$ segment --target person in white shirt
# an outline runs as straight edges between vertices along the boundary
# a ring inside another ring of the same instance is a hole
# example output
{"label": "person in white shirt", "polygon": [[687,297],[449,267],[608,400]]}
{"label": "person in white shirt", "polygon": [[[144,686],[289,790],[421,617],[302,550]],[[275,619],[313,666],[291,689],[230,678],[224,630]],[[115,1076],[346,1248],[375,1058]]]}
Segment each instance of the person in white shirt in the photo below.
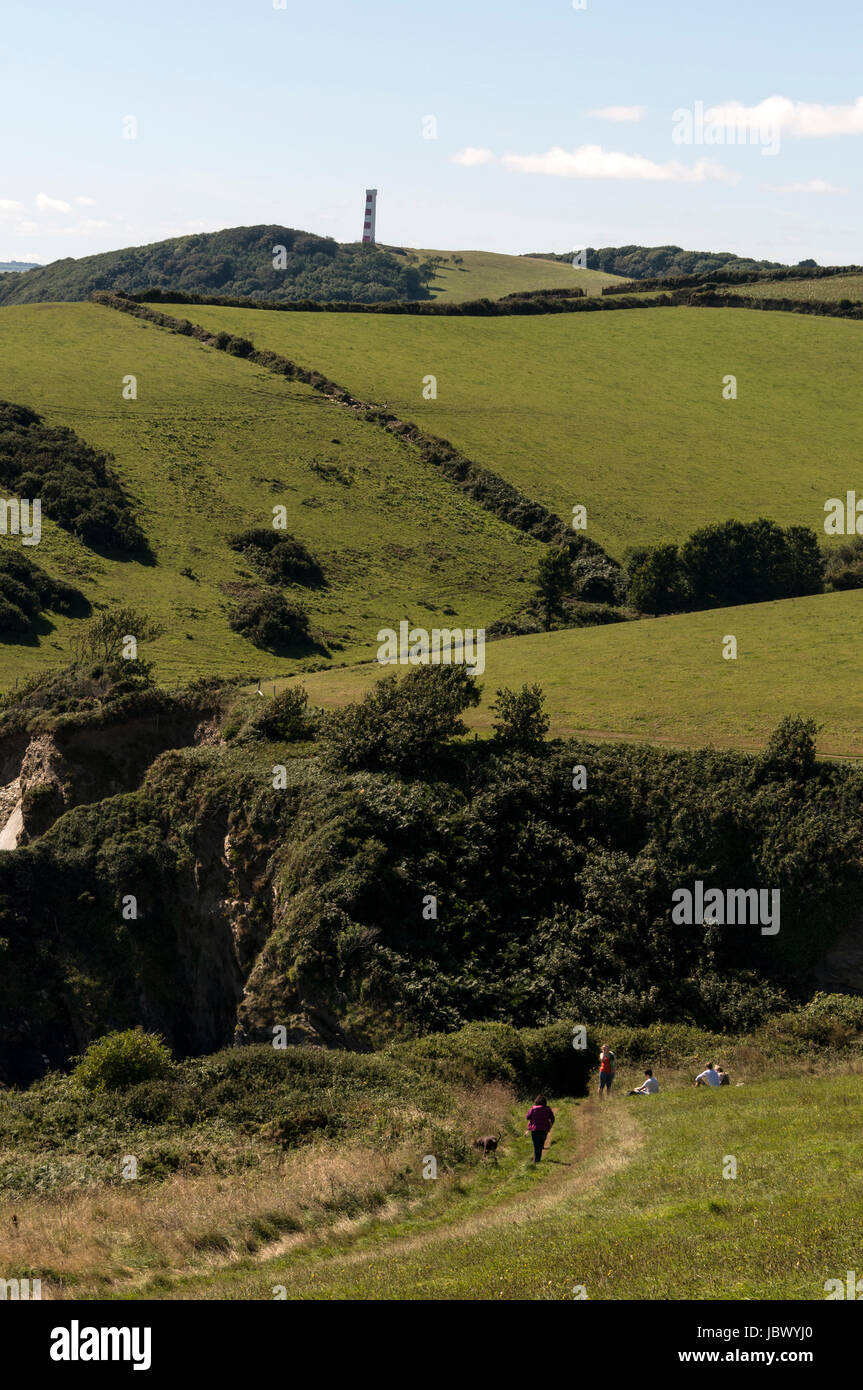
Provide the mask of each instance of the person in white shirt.
{"label": "person in white shirt", "polygon": [[659,1084],[651,1069],[645,1069],[645,1080],[640,1087],[634,1089],[628,1092],[628,1095],[642,1095],[659,1093]]}
{"label": "person in white shirt", "polygon": [[721,1085],[721,1079],[718,1073],[714,1068],[713,1063],[709,1062],[706,1069],[695,1078],[695,1086],[706,1085],[717,1087]]}

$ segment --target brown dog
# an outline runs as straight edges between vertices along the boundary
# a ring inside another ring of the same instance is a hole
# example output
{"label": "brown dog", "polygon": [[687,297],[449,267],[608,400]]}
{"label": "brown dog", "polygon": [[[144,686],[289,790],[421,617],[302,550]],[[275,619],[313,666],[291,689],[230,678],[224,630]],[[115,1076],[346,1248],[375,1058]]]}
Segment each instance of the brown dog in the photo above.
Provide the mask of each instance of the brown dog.
{"label": "brown dog", "polygon": [[496,1155],[501,1133],[497,1137],[489,1136],[477,1139],[473,1141],[473,1147],[482,1150],[485,1156],[491,1153]]}

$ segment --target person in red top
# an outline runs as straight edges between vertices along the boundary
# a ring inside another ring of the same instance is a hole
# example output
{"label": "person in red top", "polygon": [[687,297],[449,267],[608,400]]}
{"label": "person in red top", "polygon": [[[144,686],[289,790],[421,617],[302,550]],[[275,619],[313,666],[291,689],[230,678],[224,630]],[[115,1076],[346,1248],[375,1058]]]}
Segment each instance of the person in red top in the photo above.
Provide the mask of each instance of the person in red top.
{"label": "person in red top", "polygon": [[532,1136],[534,1151],[534,1163],[539,1163],[550,1131],[555,1121],[555,1114],[547,1104],[545,1096],[540,1095],[535,1100],[533,1105],[527,1115],[528,1133]]}
{"label": "person in red top", "polygon": [[599,1059],[600,1063],[599,1078],[599,1100],[603,1099],[604,1091],[611,1095],[615,1072],[616,1060],[615,1055],[606,1042],[600,1047]]}

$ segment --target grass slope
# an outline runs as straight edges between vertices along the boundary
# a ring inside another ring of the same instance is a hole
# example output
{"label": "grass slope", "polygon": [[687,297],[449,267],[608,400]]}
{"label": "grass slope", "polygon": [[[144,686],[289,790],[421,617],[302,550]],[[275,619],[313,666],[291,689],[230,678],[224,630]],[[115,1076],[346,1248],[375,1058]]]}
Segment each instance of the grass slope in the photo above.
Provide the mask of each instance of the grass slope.
{"label": "grass slope", "polygon": [[[430,627],[435,620],[481,625],[510,610],[530,593],[541,546],[480,509],[409,449],[300,384],[288,384],[265,370],[93,304],[15,306],[0,312],[0,397],[34,407],[52,424],[70,425],[89,443],[114,453],[116,472],[132,497],[158,562],[153,566],[104,559],[46,521],[40,546],[26,552],[51,574],[80,586],[93,603],[133,602],[163,624],[166,632],[152,647],[161,679],[194,675],[290,671],[299,661],[260,651],[228,628],[221,582],[238,580],[240,559],[226,544],[232,532],[271,523],[274,504],[287,506],[287,527],[319,557],[329,581],[327,589],[301,592],[336,661],[368,656],[378,628],[406,617]],[[39,669],[68,660],[73,620],[52,618],[37,644],[0,642],[0,689]],[[138,400],[122,400],[123,377],[136,375]],[[2,537],[0,545],[19,545],[18,539]],[[190,568],[198,580],[180,574]]]}
{"label": "grass slope", "polygon": [[[665,1088],[658,1097],[561,1103],[552,1146],[539,1169],[526,1165],[527,1140],[508,1137],[493,1181],[486,1170],[436,1220],[428,1212],[330,1239],[307,1253],[295,1251],[256,1267],[251,1262],[175,1284],[166,1297],[268,1300],[281,1285],[288,1299],[459,1299],[604,1300],[824,1299],[824,1282],[854,1267],[863,1233],[863,1182],[855,1159],[863,1106],[863,1075],[856,1069],[842,1074],[756,1081],[709,1093],[682,1084]],[[725,1177],[728,1155],[738,1160],[735,1179]]]}
{"label": "grass slope", "polygon": [[818,302],[848,299],[854,301],[863,301],[863,273],[809,279],[774,281],[767,280],[751,284],[729,287],[732,293],[762,298],[790,298]]}
{"label": "grass slope", "polygon": [[[566,519],[576,503],[587,504],[589,534],[618,557],[630,544],[683,539],[699,526],[731,517],[748,520],[764,515],[782,524],[808,524],[823,534],[824,501],[855,485],[863,409],[858,385],[863,376],[863,332],[855,322],[798,318],[790,314],[669,308],[502,319],[429,319],[269,312],[185,305],[180,312],[212,330],[232,331],[325,373],[366,399],[385,400],[398,414],[445,438]],[[723,400],[723,377],[737,376],[738,400]],[[437,400],[423,399],[423,379],[436,376]]]}
{"label": "grass slope", "polygon": [[[469,727],[487,734],[493,726],[490,705],[497,687],[539,682],[545,691],[553,735],[585,734],[596,737],[627,737],[678,744],[760,747],[783,715],[802,713],[823,724],[818,746],[822,754],[863,756],[863,687],[860,680],[859,630],[863,616],[863,592],[853,591],[616,625],[509,638],[487,644],[482,705],[465,716]],[[313,674],[302,679],[314,703],[332,707],[360,697],[389,669],[376,664]],[[738,660],[722,659],[722,640],[728,633],[738,637]]]}
{"label": "grass slope", "polygon": [[[570,264],[483,251],[412,250],[408,252],[422,260],[434,257],[444,257],[447,263],[438,267],[435,279],[429,287],[433,298],[460,302],[478,298],[497,299],[514,292],[543,289],[582,288],[586,294],[599,294],[604,285],[620,282],[621,277],[599,271],[575,269]],[[464,262],[458,266],[453,259],[457,255]]]}

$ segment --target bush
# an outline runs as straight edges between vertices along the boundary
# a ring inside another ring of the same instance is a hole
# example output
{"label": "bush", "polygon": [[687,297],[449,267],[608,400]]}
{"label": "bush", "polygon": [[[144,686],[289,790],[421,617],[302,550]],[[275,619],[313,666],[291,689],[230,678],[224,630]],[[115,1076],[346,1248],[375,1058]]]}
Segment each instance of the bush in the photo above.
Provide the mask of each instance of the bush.
{"label": "bush", "polygon": [[265,739],[289,742],[309,738],[313,732],[313,724],[308,709],[308,694],[304,687],[290,687],[268,700],[249,722],[247,733],[254,737],[259,736]]}
{"label": "bush", "polygon": [[301,604],[289,602],[277,589],[268,589],[249,590],[229,611],[229,624],[232,629],[245,637],[255,645],[268,650],[276,650],[310,639],[309,614]]}
{"label": "bush", "polygon": [[232,537],[229,543],[231,548],[242,553],[269,584],[294,583],[310,586],[320,584],[323,579],[322,570],[317,561],[303,544],[290,534],[271,528],[257,528],[248,530]]}
{"label": "bush", "polygon": [[64,582],[55,580],[27,556],[15,550],[0,548],[0,630],[20,632],[32,630],[33,620],[43,608],[68,614],[78,605],[85,610],[88,606],[82,593]]}
{"label": "bush", "polygon": [[146,551],[146,539],[136,520],[120,483],[112,471],[110,455],[93,449],[68,428],[48,426],[38,414],[26,407],[0,400],[0,483],[24,496],[40,498],[46,515],[90,546],[99,545],[130,551]]}
{"label": "bush", "polygon": [[143,1082],[166,1077],[171,1073],[173,1065],[170,1053],[159,1036],[145,1033],[139,1028],[108,1034],[90,1044],[72,1072],[75,1080],[90,1092],[126,1090]]}
{"label": "bush", "polygon": [[394,675],[383,679],[362,701],[330,714],[325,725],[329,763],[348,769],[386,769],[423,775],[427,769],[425,765],[441,748],[445,741],[468,732],[459,715],[466,709],[479,703],[480,690],[464,666],[423,665],[411,668],[400,682]]}
{"label": "bush", "polygon": [[500,717],[494,723],[495,736],[500,743],[524,751],[534,751],[541,748],[549,727],[549,718],[544,709],[545,699],[541,685],[523,685],[518,693],[505,687],[496,691],[496,699],[490,709]]}

